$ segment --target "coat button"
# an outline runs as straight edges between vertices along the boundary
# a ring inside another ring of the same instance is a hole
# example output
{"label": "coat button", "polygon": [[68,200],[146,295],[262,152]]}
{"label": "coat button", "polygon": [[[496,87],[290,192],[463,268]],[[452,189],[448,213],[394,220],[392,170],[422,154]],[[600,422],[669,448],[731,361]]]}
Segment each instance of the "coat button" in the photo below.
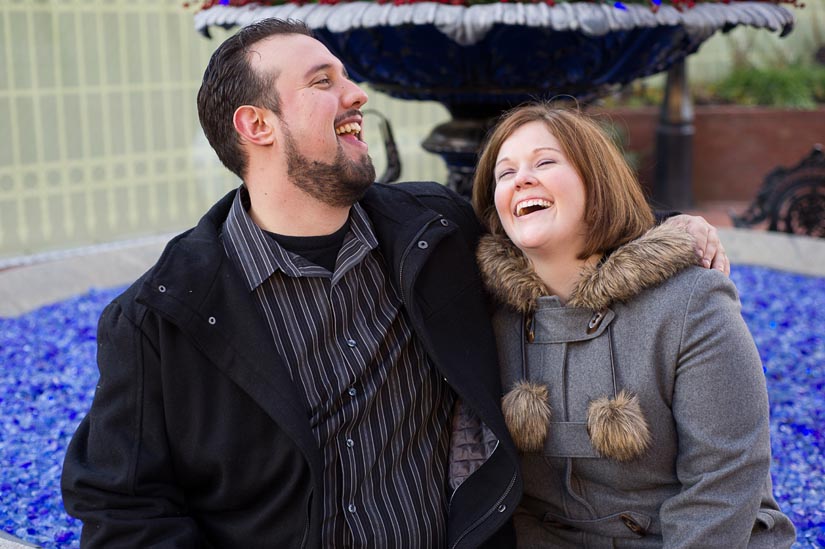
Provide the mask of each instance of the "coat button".
{"label": "coat button", "polygon": [[422,240],[423,241],[419,241],[417,244],[420,249],[426,249],[428,248],[428,244],[426,241]]}
{"label": "coat button", "polygon": [[497,510],[499,513],[503,513],[506,510],[507,506],[503,504],[497,508]]}
{"label": "coat button", "polygon": [[620,518],[625,525],[629,530],[635,534],[642,536],[646,533],[644,528],[630,516],[626,514],[621,514]]}
{"label": "coat button", "polygon": [[211,315],[208,319],[208,323],[211,325],[215,325],[216,323],[216,318],[212,316]]}
{"label": "coat button", "polygon": [[604,319],[606,315],[606,309],[601,309],[593,314],[588,324],[586,332],[589,335],[595,332],[598,328],[601,323]]}
{"label": "coat button", "polygon": [[166,287],[163,285],[159,285],[158,288],[157,288],[160,293],[165,293],[166,291]]}
{"label": "coat button", "polygon": [[440,222],[443,225],[441,226],[447,227],[449,224],[447,220],[445,219],[441,219]]}

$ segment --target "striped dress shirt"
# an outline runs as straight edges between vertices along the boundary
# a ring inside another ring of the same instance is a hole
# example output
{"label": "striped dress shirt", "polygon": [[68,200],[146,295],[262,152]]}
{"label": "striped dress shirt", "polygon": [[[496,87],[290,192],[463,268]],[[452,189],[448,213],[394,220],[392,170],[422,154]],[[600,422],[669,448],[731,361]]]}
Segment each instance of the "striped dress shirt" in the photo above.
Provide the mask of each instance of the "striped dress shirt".
{"label": "striped dress shirt", "polygon": [[442,547],[446,540],[446,479],[451,411],[455,396],[428,359],[422,345],[409,326],[398,291],[390,281],[369,218],[358,203],[351,208],[349,227],[332,273],[283,248],[253,222],[248,213],[248,194],[242,185],[224,225],[222,237],[227,254],[245,278],[270,329],[277,349],[299,393],[304,397],[310,425],[324,459],[322,544],[326,547]]}

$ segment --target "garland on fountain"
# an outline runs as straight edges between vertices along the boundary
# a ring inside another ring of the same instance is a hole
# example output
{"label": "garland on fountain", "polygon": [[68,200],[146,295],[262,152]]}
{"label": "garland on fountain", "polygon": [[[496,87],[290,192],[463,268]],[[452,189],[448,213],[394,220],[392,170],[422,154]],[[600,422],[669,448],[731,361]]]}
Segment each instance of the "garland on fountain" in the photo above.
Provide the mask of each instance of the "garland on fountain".
{"label": "garland on fountain", "polygon": [[[485,4],[508,3],[546,4],[550,6],[565,3],[574,3],[578,1],[589,3],[601,3],[610,4],[619,9],[626,9],[625,4],[647,4],[655,12],[661,4],[670,5],[678,9],[689,9],[700,3],[714,3],[729,4],[747,1],[758,1],[776,4],[787,4],[800,8],[804,7],[804,3],[799,0],[626,0],[620,1],[598,0],[442,0],[373,0],[379,4],[401,5],[428,2],[451,5],[468,6]],[[204,0],[200,5],[200,10],[206,10],[216,6],[244,7],[257,5],[264,6],[274,6],[286,4],[323,4],[332,5],[350,2],[358,0]],[[187,2],[183,6],[188,7],[193,3]]]}

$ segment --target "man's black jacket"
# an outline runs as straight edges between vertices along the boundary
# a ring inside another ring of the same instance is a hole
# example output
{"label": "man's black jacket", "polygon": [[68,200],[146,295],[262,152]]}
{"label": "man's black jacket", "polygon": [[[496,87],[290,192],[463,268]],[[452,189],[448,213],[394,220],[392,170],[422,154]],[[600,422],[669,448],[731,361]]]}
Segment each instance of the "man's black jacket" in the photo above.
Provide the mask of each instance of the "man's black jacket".
{"label": "man's black jacket", "polygon": [[[68,447],[61,483],[67,512],[83,520],[83,547],[319,547],[323,456],[311,432],[304,404],[275,348],[271,335],[240,275],[224,252],[219,233],[234,198],[235,190],[212,207],[195,228],[171,240],[156,265],[106,308],[100,319],[98,335],[99,382],[91,409]],[[499,442],[450,497],[448,533],[449,547],[474,547],[494,541],[497,546],[513,546],[508,519],[523,493],[517,455],[500,412],[501,391],[493,335],[473,253],[480,228],[467,202],[437,184],[415,183],[394,185],[374,184],[361,202],[373,224],[392,282],[397,285],[413,328],[435,366],[454,389],[463,405],[493,433]]]}

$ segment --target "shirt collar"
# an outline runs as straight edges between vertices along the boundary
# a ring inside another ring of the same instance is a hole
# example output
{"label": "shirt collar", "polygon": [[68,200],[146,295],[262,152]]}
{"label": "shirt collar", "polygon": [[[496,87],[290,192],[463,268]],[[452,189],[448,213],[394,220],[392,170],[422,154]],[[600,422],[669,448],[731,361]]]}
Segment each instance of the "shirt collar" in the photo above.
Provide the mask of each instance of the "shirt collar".
{"label": "shirt collar", "polygon": [[[241,269],[250,291],[254,290],[277,270],[281,270],[287,275],[293,277],[316,275],[321,268],[307,264],[302,258],[287,251],[255,224],[248,212],[250,204],[248,192],[245,186],[240,185],[224,224],[224,245],[229,255]],[[358,202],[350,209],[350,228],[339,253],[339,263],[344,253],[347,258],[346,265],[337,265],[333,278],[333,284],[352,266],[378,245],[372,224],[362,206]]]}

